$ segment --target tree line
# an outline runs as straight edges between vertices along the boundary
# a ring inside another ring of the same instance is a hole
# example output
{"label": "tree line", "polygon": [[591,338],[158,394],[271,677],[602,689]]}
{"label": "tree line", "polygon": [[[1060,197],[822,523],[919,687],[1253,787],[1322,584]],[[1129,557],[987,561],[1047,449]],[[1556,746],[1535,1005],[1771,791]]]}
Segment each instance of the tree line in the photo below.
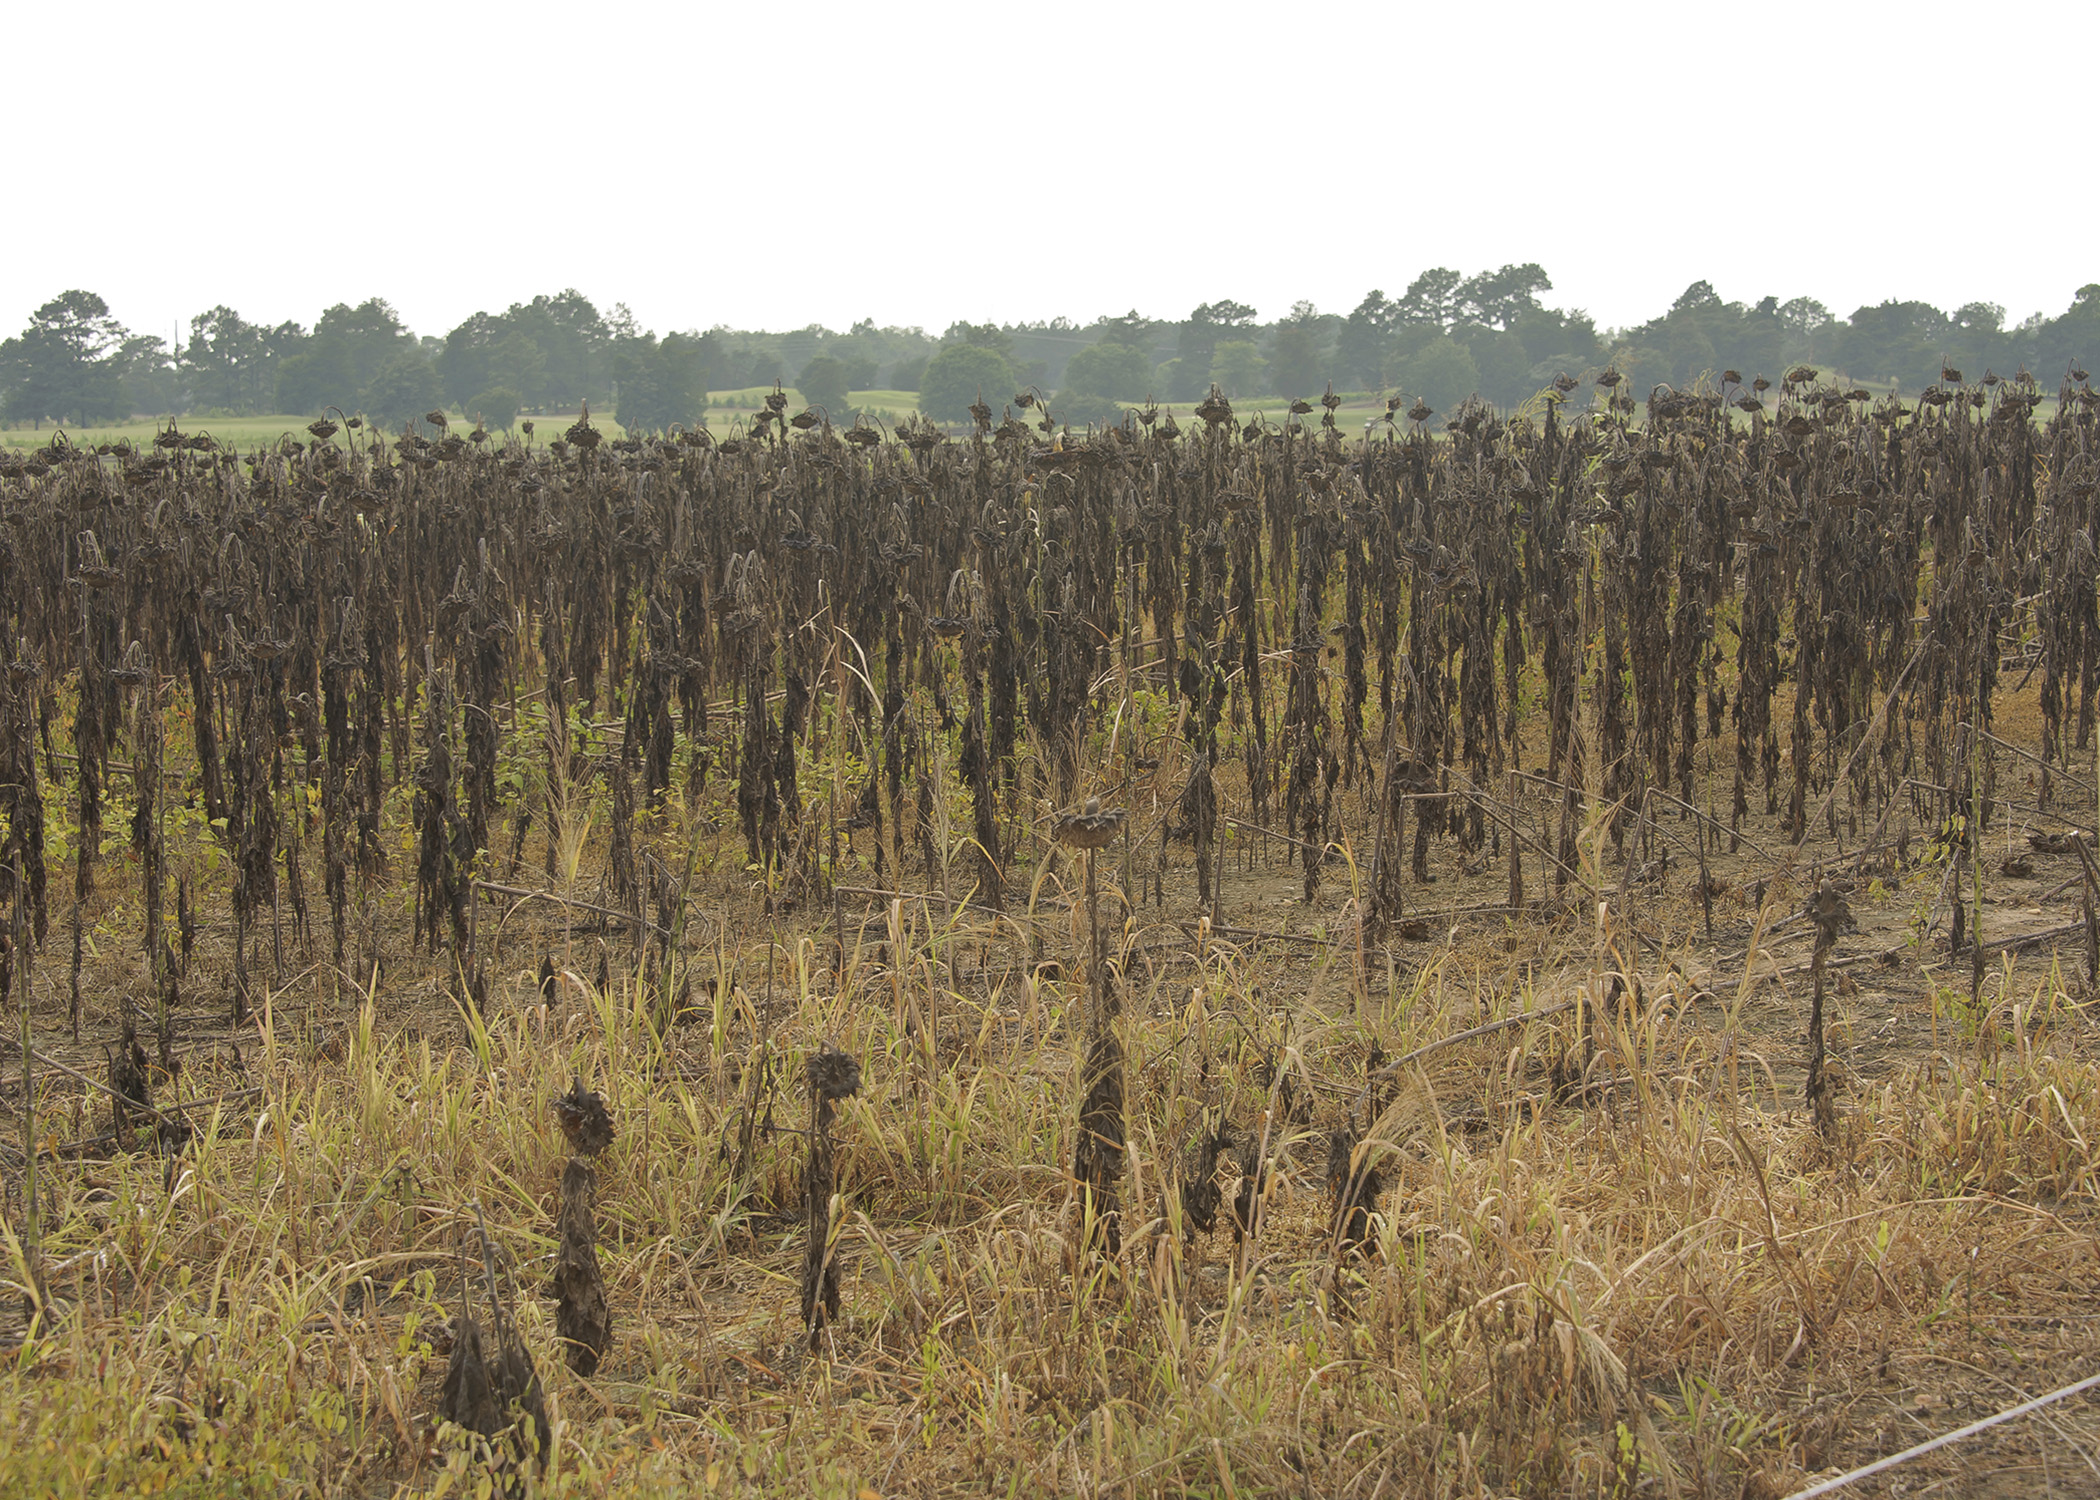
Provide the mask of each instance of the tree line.
{"label": "tree line", "polygon": [[842,333],[817,325],[785,332],[712,329],[655,335],[619,303],[607,315],[574,288],[470,317],[441,337],[416,335],[385,299],[329,306],[312,325],[253,323],[223,304],[196,315],[180,343],[128,330],[97,293],[71,289],[35,310],[21,334],[0,343],[0,419],[34,425],[107,423],[135,416],[227,417],[353,411],[391,428],[443,407],[506,430],[521,413],[573,411],[586,400],[631,428],[661,429],[704,421],[713,393],[785,385],[841,422],[852,418],[856,391],[902,390],[934,419],[960,423],[978,397],[995,403],[1033,387],[1065,422],[1115,422],[1133,403],[1198,401],[1213,383],[1234,399],[1311,397],[1326,389],[1397,393],[1446,411],[1473,394],[1505,407],[1521,404],[1561,375],[1615,366],[1641,394],[1660,384],[1686,390],[1727,370],[1772,374],[1799,362],[1827,366],[1857,382],[1913,388],[1933,382],[1944,367],[2053,375],[2100,344],[2100,282],[2080,287],[2065,312],[2009,323],[2003,306],[1973,301],[1949,313],[1922,301],[1887,300],[1840,317],[1811,297],[1727,302],[1704,279],[1690,285],[1662,315],[1625,329],[1600,329],[1584,311],[1549,306],[1550,276],[1529,262],[1468,275],[1440,266],[1417,275],[1397,297],[1374,288],[1348,314],[1324,313],[1305,300],[1266,323],[1252,306],[1230,299],[1203,303],[1178,320],[1123,315],[1009,324],[954,322],[941,335],[861,321]]}

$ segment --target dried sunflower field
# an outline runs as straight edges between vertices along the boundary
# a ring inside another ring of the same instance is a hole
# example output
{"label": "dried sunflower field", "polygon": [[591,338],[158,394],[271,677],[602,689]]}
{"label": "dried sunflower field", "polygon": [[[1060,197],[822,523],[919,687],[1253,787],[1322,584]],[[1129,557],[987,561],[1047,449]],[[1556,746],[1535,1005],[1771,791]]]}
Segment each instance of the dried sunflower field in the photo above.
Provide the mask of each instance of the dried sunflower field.
{"label": "dried sunflower field", "polygon": [[[956,437],[926,424],[839,427],[778,397],[730,435],[458,432],[438,413],[397,438],[345,419],[246,453],[170,427],[151,443],[0,456],[1,1177],[0,1489],[11,1494],[1778,1496],[2100,1370],[2096,512],[2100,393],[1959,373],[1901,401],[1796,370],[1636,403],[1611,370],[1514,411],[1395,409],[1369,438],[1343,438],[1332,398],[1245,423],[1221,395],[1104,430],[1061,429],[1025,396]],[[2100,1493],[2100,1418],[2075,1399],[1855,1487],[1850,1493]]]}

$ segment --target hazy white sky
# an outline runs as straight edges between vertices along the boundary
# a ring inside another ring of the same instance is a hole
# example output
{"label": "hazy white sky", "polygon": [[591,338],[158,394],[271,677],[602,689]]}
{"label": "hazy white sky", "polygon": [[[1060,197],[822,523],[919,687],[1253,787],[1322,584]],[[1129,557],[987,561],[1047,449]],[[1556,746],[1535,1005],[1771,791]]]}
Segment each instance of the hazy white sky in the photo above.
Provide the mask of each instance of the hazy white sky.
{"label": "hazy white sky", "polygon": [[921,324],[1142,312],[1164,318],[1230,296],[1274,317],[1299,298],[1345,312],[1373,285],[1397,295],[1419,269],[1539,261],[1556,283],[1549,300],[1619,325],[1657,314],[1698,277],[1732,300],[1813,295],[1838,314],[1891,297],[2056,313],[2099,274],[2088,159],[2096,18],[2091,7],[1600,5],[1269,5],[649,4],[449,6],[111,5],[14,53],[0,88],[0,127],[16,161],[0,270],[0,331],[70,286],[99,291],[135,330],[160,332],[219,302],[256,321],[311,321],[326,304],[385,296],[420,333],[570,285],[656,329]]}

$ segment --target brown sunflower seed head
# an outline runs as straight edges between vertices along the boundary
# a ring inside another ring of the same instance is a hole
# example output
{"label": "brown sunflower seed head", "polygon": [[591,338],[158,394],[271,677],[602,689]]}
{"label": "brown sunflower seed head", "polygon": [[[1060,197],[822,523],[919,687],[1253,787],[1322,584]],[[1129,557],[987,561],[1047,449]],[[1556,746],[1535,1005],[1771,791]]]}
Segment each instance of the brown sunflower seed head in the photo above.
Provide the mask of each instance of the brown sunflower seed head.
{"label": "brown sunflower seed head", "polygon": [[861,1069],[857,1061],[827,1039],[810,1057],[807,1064],[807,1080],[813,1095],[833,1101],[854,1095],[861,1085]]}
{"label": "brown sunflower seed head", "polygon": [[1082,811],[1058,818],[1052,827],[1053,838],[1069,847],[1092,849],[1103,847],[1112,841],[1124,822],[1125,814],[1122,810],[1103,811],[1097,798],[1089,798]]}
{"label": "brown sunflower seed head", "polygon": [[572,1149],[579,1154],[594,1158],[614,1140],[614,1126],[602,1097],[595,1091],[587,1090],[579,1076],[574,1081],[570,1090],[552,1101],[558,1121]]}

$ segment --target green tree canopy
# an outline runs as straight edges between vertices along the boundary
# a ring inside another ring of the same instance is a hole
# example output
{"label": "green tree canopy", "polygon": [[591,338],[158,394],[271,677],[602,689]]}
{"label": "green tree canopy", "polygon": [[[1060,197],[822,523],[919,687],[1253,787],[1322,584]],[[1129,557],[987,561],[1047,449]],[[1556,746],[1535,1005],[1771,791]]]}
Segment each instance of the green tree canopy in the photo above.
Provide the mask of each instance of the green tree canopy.
{"label": "green tree canopy", "polygon": [[1096,325],[1102,343],[1126,345],[1149,354],[1153,341],[1154,323],[1133,309],[1126,314],[1098,319]]}
{"label": "green tree canopy", "polygon": [[0,343],[0,378],[5,384],[4,413],[13,420],[76,422],[113,421],[129,414],[123,383],[124,346],[128,334],[99,295],[75,288],[39,307],[20,336]]}
{"label": "green tree canopy", "polygon": [[1250,328],[1257,318],[1256,309],[1231,298],[1198,305],[1181,325],[1177,347],[1173,386],[1165,394],[1173,400],[1195,400],[1202,396],[1208,384],[1216,378],[1211,366],[1219,340],[1234,330]]}
{"label": "green tree canopy", "polygon": [[222,304],[193,317],[182,360],[188,379],[189,398],[194,407],[251,415],[275,409],[278,367],[282,360],[298,351],[307,335],[297,323],[285,322],[273,328],[247,322],[237,311]]}
{"label": "green tree canopy", "polygon": [[1470,351],[1449,334],[1438,334],[1416,350],[1389,375],[1389,382],[1407,394],[1419,396],[1437,411],[1451,412],[1467,397],[1479,391],[1480,372]]}
{"label": "green tree canopy", "polygon": [[1985,341],[1963,339],[1955,322],[1930,304],[1913,301],[1891,301],[1875,306],[1857,308],[1834,343],[1834,358],[1849,375],[1862,380],[1894,380],[1905,386],[1920,386],[1937,381],[1943,357],[1954,357],[1959,364],[1961,345],[1969,344],[1983,357]]}
{"label": "green tree canopy", "polygon": [[488,429],[508,432],[515,423],[521,404],[520,392],[506,387],[497,387],[480,393],[464,405],[467,413],[483,423]]}
{"label": "green tree canopy", "polygon": [[448,333],[434,363],[449,399],[462,405],[473,395],[502,385],[519,393],[521,400],[537,405],[548,389],[547,362],[533,338],[509,314],[498,316],[481,311]]}
{"label": "green tree canopy", "polygon": [[805,364],[798,375],[795,384],[805,403],[812,407],[821,407],[834,421],[847,422],[851,421],[849,372],[845,363],[827,355],[818,355]]}
{"label": "green tree canopy", "polygon": [[1519,265],[1505,265],[1495,271],[1481,273],[1464,281],[1455,291],[1456,311],[1464,318],[1501,330],[1508,330],[1524,315],[1539,308],[1538,292],[1551,290],[1552,284],[1546,272],[1535,262]]}
{"label": "green tree canopy", "polygon": [[1290,322],[1279,327],[1270,356],[1269,388],[1272,393],[1281,396],[1311,396],[1320,392],[1324,386],[1318,341],[1309,325],[1303,322]]}
{"label": "green tree canopy", "polygon": [[[375,297],[354,307],[339,303],[325,311],[301,351],[279,362],[277,386],[279,409],[289,412],[317,412],[332,404],[345,410],[366,409],[367,394],[383,370],[411,351],[426,368],[415,340],[389,303]],[[401,370],[393,370],[382,393],[390,400],[400,385]],[[403,418],[419,415],[442,399],[435,390],[430,399],[412,411],[402,410]],[[376,409],[367,412],[376,419],[382,414]]]}
{"label": "green tree canopy", "polygon": [[1490,401],[1505,406],[1517,406],[1529,398],[1538,390],[1531,378],[1532,362],[1521,340],[1514,333],[1484,331],[1467,343],[1477,369],[1479,392]]}
{"label": "green tree canopy", "polygon": [[1372,289],[1344,321],[1337,339],[1336,358],[1340,378],[1346,383],[1361,389],[1377,389],[1381,386],[1391,331],[1398,317],[1397,305],[1379,289]]}
{"label": "green tree canopy", "polygon": [[630,430],[663,431],[676,424],[692,425],[702,417],[708,397],[708,352],[701,337],[673,332],[659,341],[651,334],[635,330],[615,340],[612,363],[618,380],[617,421]]}
{"label": "green tree canopy", "polygon": [[994,348],[959,342],[941,350],[928,361],[919,389],[921,411],[936,421],[957,424],[970,421],[969,406],[981,396],[996,409],[1013,395],[1016,379],[1006,356]]}
{"label": "green tree canopy", "polygon": [[2100,357],[2100,283],[2088,283],[2077,289],[2070,307],[2055,319],[2034,318],[2023,323],[2008,336],[2026,349],[2020,357],[2030,360],[2032,368],[2050,379],[2060,378],[2075,364],[2089,364]]}
{"label": "green tree canopy", "polygon": [[187,405],[184,375],[172,355],[167,341],[148,335],[130,335],[124,339],[115,356],[120,378],[125,413],[176,414]]}
{"label": "green tree canopy", "polygon": [[1210,372],[1211,380],[1222,388],[1228,397],[1237,399],[1252,397],[1265,389],[1263,374],[1268,362],[1260,353],[1259,345],[1253,339],[1232,339],[1218,342],[1214,348]]}
{"label": "green tree canopy", "polygon": [[1419,274],[1393,309],[1393,322],[1447,330],[1458,318],[1461,289],[1465,282],[1459,272],[1447,267],[1436,267]]}
{"label": "green tree canopy", "polygon": [[1104,341],[1079,350],[1067,363],[1060,395],[1067,397],[1097,398],[1111,402],[1137,402],[1147,394],[1153,375],[1151,362],[1142,349],[1130,343]]}
{"label": "green tree canopy", "polygon": [[1669,314],[1673,316],[1723,306],[1722,300],[1708,280],[1700,279],[1689,285],[1679,296],[1673,304]]}
{"label": "green tree canopy", "polygon": [[538,389],[524,392],[535,409],[566,411],[576,409],[586,400],[601,400],[609,389],[611,334],[606,322],[589,299],[571,287],[554,296],[541,295],[524,304],[513,304],[503,316],[513,332],[529,339],[543,363]]}
{"label": "green tree canopy", "polygon": [[1542,376],[1533,381],[1534,387],[1548,383],[1561,371],[1576,376],[1605,362],[1607,352],[1590,317],[1580,310],[1562,311],[1540,307],[1520,316],[1511,327],[1534,367],[1547,366]]}
{"label": "green tree canopy", "polygon": [[950,325],[941,338],[943,347],[962,345],[990,349],[1011,361],[1013,354],[1013,340],[1011,335],[994,323],[973,324],[966,321],[959,321]]}
{"label": "green tree canopy", "polygon": [[358,399],[357,407],[383,431],[407,425],[433,409],[443,406],[443,394],[437,373],[418,347],[399,348],[373,375]]}

